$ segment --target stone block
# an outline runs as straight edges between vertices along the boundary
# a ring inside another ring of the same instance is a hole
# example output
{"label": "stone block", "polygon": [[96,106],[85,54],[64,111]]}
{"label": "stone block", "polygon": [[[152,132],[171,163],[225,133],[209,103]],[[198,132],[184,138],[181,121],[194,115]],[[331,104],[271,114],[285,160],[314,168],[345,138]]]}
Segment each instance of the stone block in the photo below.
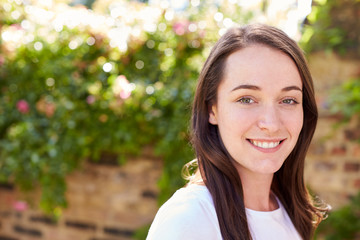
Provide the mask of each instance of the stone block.
{"label": "stone block", "polygon": [[316,92],[323,91],[327,91],[335,86],[340,84],[345,81],[358,75],[358,67],[360,64],[360,60],[355,60],[343,58],[339,57],[337,54],[333,53],[318,52],[308,56],[309,67],[312,74],[314,80],[314,84]]}
{"label": "stone block", "polygon": [[20,236],[31,238],[42,238],[43,234],[38,228],[35,228],[30,226],[26,226],[19,224],[15,224],[11,227],[13,228],[13,232],[19,235]]}
{"label": "stone block", "polygon": [[360,178],[356,179],[355,178],[353,186],[357,189],[360,190]]}
{"label": "stone block", "polygon": [[16,211],[12,204],[26,197],[15,188],[11,191],[0,187],[0,235],[13,236],[18,240],[33,240],[38,239],[65,240],[71,239],[82,240],[96,239],[109,240],[131,240],[135,230],[151,222],[158,207],[156,197],[158,193],[157,182],[161,174],[161,160],[141,158],[129,161],[124,166],[105,166],[97,164],[84,164],[82,169],[74,172],[66,179],[68,186],[66,194],[68,202],[68,208],[64,209],[59,221],[55,223],[36,208],[41,192],[37,189],[29,195],[34,203],[34,209],[29,207],[21,211]]}
{"label": "stone block", "polygon": [[360,170],[360,163],[358,162],[346,162],[344,165],[344,171],[347,172],[359,172]]}
{"label": "stone block", "polygon": [[19,240],[21,239],[14,237],[16,236],[3,235],[1,232],[0,234],[0,240]]}
{"label": "stone block", "polygon": [[358,129],[347,129],[344,131],[345,137],[348,140],[352,141],[359,140],[360,138],[360,129],[356,128]]}
{"label": "stone block", "polygon": [[352,156],[355,157],[360,160],[360,143],[359,145],[358,143],[354,145],[352,152]]}
{"label": "stone block", "polygon": [[316,162],[314,167],[316,171],[323,171],[327,172],[332,171],[336,169],[336,164],[333,162],[328,162],[322,161],[320,162]]}
{"label": "stone block", "polygon": [[331,153],[333,155],[337,155],[342,156],[346,155],[347,151],[347,147],[344,145],[340,146],[337,146],[332,148]]}

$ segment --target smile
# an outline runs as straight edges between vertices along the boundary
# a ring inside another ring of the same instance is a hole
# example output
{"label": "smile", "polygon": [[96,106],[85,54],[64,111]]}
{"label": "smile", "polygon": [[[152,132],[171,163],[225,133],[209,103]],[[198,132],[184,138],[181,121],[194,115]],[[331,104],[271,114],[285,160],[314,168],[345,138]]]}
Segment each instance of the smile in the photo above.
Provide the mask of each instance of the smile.
{"label": "smile", "polygon": [[270,149],[275,148],[285,140],[273,141],[265,141],[257,140],[247,139],[251,144],[257,147],[265,149]]}

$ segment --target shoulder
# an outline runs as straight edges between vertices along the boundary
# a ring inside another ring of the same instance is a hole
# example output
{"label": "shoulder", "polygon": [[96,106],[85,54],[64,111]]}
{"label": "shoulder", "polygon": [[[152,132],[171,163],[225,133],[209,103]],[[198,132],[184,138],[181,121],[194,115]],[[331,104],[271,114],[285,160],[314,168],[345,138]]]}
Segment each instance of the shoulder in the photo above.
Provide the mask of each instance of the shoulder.
{"label": "shoulder", "polygon": [[188,187],[178,190],[159,210],[150,228],[147,240],[180,239],[221,239],[220,230],[213,201],[209,192],[205,186],[193,185],[189,185]]}

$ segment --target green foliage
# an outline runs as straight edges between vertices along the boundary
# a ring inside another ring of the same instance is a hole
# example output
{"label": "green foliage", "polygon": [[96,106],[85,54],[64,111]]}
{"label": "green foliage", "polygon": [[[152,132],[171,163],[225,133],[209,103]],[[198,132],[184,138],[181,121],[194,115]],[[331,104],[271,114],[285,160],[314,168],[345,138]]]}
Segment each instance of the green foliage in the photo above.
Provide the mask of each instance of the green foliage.
{"label": "green foliage", "polygon": [[[218,38],[219,27],[223,27],[222,23],[216,23],[212,16],[204,14],[210,11],[217,12],[205,3],[195,7],[190,6],[183,14],[169,20],[165,18],[167,12],[163,11],[155,21],[156,30],[152,31],[142,29],[145,25],[141,19],[127,20],[127,28],[123,26],[125,19],[113,17],[114,25],[103,22],[100,30],[92,19],[110,19],[109,15],[111,4],[107,5],[94,3],[94,11],[100,7],[107,13],[96,13],[80,8],[73,8],[63,4],[44,7],[31,6],[13,1],[0,0],[2,14],[0,18],[1,42],[0,67],[0,181],[4,182],[11,181],[26,191],[38,186],[42,189],[41,207],[47,212],[55,214],[62,207],[66,207],[66,200],[64,196],[66,189],[65,177],[85,160],[100,161],[104,155],[110,154],[118,156],[119,165],[131,155],[140,155],[145,146],[151,146],[155,153],[164,160],[164,171],[159,184],[162,191],[158,201],[163,202],[178,188],[184,184],[181,174],[181,167],[195,157],[189,142],[189,124],[192,99],[197,77],[209,46]],[[222,11],[225,17],[232,17],[239,22],[245,22],[252,16],[248,14],[240,14],[240,7],[227,8],[224,4]],[[124,1],[118,6],[126,6],[129,19],[136,15],[133,11],[144,9],[146,5]],[[141,29],[136,35],[130,34],[123,44],[118,45],[128,29]]]}
{"label": "green foliage", "polygon": [[355,196],[349,204],[335,211],[329,213],[329,217],[320,224],[316,234],[320,236],[322,235],[326,235],[325,240],[335,240],[356,239],[356,235],[358,237],[360,233],[360,191],[357,196]]}
{"label": "green foliage", "polygon": [[352,116],[357,115],[360,117],[360,78],[356,78],[358,79],[353,79],[348,81],[343,84],[340,88],[334,89],[331,95],[331,111],[335,113],[341,113],[345,116],[345,121],[349,120]]}
{"label": "green foliage", "polygon": [[313,2],[312,11],[308,16],[303,28],[303,34],[300,43],[303,49],[307,52],[322,51],[320,50],[329,51],[334,51],[341,54],[349,53],[359,57],[360,53],[360,49],[359,28],[360,26],[358,21],[357,12],[360,8],[360,2],[356,0],[346,0],[342,1],[332,0],[315,0]]}
{"label": "green foliage", "polygon": [[[359,58],[360,54],[360,48],[358,18],[356,13],[360,8],[360,2],[356,0],[347,0],[343,1],[329,0],[318,0],[314,1],[311,14],[307,17],[307,21],[303,29],[303,34],[300,43],[302,47],[306,52],[326,51],[333,51],[342,55],[346,53],[347,57]],[[328,218],[322,222],[317,230],[316,235],[327,240],[354,239],[359,237],[360,231],[360,193],[353,198],[350,204],[330,213]],[[344,117],[342,122],[337,125],[349,122],[350,118],[356,116],[360,117],[360,77],[346,81],[341,87],[333,89],[329,99],[330,111],[335,114],[340,114]]]}
{"label": "green foliage", "polygon": [[134,236],[133,237],[133,238],[138,240],[142,240],[146,239],[147,235],[151,225],[147,225],[142,227],[136,231]]}
{"label": "green foliage", "polygon": [[[360,28],[357,13],[360,9],[360,2],[356,0],[346,0],[342,1],[330,0],[317,0],[313,2],[312,11],[308,16],[303,29],[303,34],[300,43],[303,49],[308,53],[318,51],[333,51],[342,55],[346,53],[346,56],[352,58],[359,58],[360,54]],[[330,111],[344,116],[342,123],[348,122],[351,117],[355,115],[360,115],[360,78],[355,78],[347,81],[340,87],[335,88],[332,92],[329,98]],[[341,123],[336,125],[341,125]]]}

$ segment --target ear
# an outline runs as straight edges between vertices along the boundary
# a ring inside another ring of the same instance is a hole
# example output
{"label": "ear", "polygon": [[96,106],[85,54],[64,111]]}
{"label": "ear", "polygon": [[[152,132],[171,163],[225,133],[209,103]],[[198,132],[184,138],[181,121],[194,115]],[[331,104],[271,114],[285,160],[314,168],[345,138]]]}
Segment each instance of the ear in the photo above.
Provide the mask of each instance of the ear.
{"label": "ear", "polygon": [[216,125],[218,124],[217,119],[217,109],[215,105],[211,105],[210,107],[209,105],[209,123],[214,124],[212,125]]}

